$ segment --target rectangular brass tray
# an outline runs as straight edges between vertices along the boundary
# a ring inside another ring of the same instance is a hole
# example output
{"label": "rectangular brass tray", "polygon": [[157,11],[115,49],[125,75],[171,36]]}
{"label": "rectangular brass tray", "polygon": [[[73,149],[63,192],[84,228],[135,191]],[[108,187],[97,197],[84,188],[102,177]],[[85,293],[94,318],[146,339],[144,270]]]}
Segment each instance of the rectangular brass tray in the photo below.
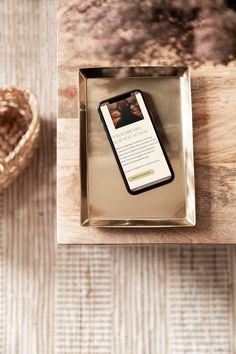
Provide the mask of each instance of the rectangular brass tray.
{"label": "rectangular brass tray", "polygon": [[[195,198],[193,148],[192,135],[192,116],[190,78],[189,68],[185,67],[129,67],[127,68],[84,68],[79,71],[80,132],[80,149],[81,225],[85,226],[108,227],[143,227],[147,228],[193,226],[195,225]],[[99,102],[108,98],[133,89],[140,89],[146,93],[150,108],[156,119],[155,123],[160,136],[172,165],[175,175],[174,181],[164,186],[134,196],[129,194],[126,189],[114,156],[96,109]]]}

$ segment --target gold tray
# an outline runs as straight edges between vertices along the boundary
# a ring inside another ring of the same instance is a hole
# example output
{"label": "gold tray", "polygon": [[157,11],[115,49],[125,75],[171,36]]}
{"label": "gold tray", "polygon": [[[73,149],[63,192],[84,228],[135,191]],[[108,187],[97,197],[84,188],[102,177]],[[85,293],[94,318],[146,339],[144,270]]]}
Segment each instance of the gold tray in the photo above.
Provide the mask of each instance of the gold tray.
{"label": "gold tray", "polygon": [[[85,226],[108,227],[141,227],[145,228],[195,226],[195,198],[192,129],[192,116],[190,78],[189,68],[185,67],[130,67],[128,68],[83,68],[79,70],[80,132],[81,212],[80,217],[81,225]],[[150,108],[156,118],[156,126],[173,168],[175,175],[174,181],[168,184],[137,195],[130,195],[127,191],[111,148],[96,109],[98,102],[108,98],[133,89],[140,89],[146,93]]]}

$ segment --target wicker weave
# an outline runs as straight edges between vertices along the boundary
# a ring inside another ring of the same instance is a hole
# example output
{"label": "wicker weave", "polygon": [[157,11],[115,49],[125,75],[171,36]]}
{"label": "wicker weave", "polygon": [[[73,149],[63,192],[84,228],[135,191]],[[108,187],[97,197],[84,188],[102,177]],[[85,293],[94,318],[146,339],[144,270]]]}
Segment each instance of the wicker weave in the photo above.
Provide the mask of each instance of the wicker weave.
{"label": "wicker weave", "polygon": [[13,87],[4,87],[0,89],[0,191],[7,187],[21,172],[26,167],[30,160],[37,145],[40,128],[40,124],[37,101],[35,97],[29,90]]}

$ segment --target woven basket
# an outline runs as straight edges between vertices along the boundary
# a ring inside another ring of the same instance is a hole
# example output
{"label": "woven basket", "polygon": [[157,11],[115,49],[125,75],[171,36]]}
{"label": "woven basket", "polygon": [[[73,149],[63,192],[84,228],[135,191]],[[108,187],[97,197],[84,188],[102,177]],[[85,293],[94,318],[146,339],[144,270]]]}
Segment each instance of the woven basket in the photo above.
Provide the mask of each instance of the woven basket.
{"label": "woven basket", "polygon": [[21,172],[28,164],[37,145],[40,128],[40,124],[37,101],[35,97],[29,90],[13,87],[4,87],[0,89],[0,191],[7,187]]}

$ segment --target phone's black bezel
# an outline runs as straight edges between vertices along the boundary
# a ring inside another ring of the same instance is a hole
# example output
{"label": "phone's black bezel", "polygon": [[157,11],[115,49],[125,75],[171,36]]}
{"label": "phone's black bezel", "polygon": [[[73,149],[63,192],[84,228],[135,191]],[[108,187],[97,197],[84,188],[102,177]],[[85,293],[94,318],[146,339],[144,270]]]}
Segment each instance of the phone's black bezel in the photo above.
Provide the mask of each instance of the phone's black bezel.
{"label": "phone's black bezel", "polygon": [[[98,105],[97,108],[99,114],[104,128],[111,146],[117,162],[119,168],[127,190],[130,194],[135,195],[139,194],[148,190],[150,190],[169,183],[173,181],[175,177],[174,172],[171,165],[165,150],[158,135],[157,130],[153,121],[152,115],[149,110],[143,92],[139,89],[136,89],[129,91],[112,97],[101,101]],[[117,153],[111,137],[110,133],[108,129],[104,118],[101,110],[101,106],[105,103],[109,103],[110,104],[127,98],[131,96],[131,94],[136,92],[138,92],[141,94],[147,110],[155,132],[166,160],[167,163],[171,173],[171,177],[168,179],[164,181],[158,182],[150,186],[145,187],[140,189],[136,191],[131,190],[130,188],[127,180]]]}

